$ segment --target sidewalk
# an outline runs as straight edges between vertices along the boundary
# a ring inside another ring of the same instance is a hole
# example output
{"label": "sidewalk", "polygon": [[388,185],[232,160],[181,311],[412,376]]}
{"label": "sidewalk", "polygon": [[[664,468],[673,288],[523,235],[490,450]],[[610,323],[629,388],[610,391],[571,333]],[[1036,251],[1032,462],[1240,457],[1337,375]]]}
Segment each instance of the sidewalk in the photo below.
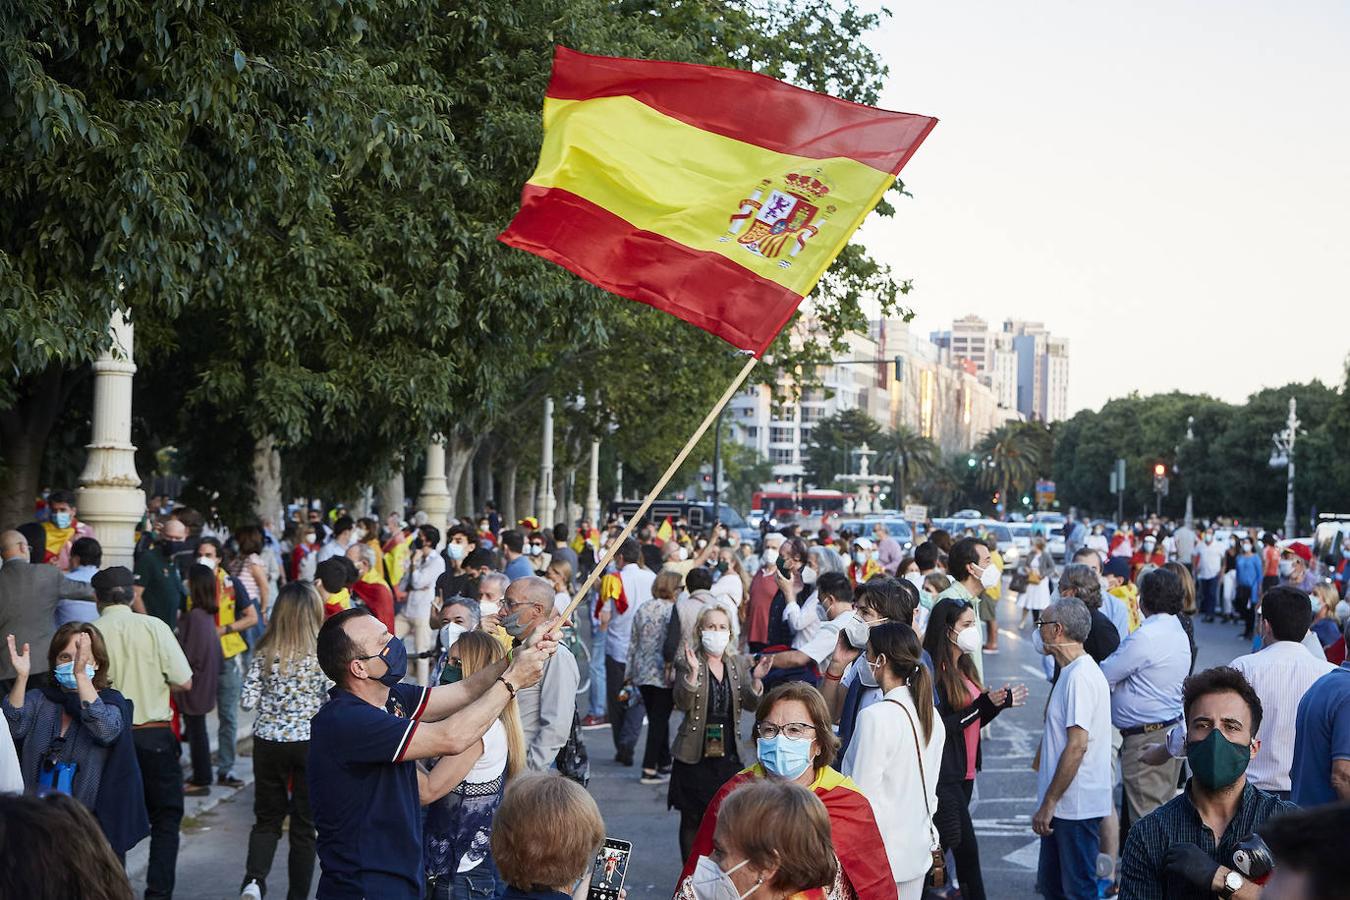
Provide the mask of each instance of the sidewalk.
{"label": "sidewalk", "polygon": [[[253,725],[255,717],[254,711],[241,709],[238,716],[236,774],[247,786],[253,783],[252,758],[251,754]],[[187,829],[194,820],[226,799],[233,796],[244,788],[230,788],[213,784],[210,793],[203,797],[184,797],[184,817],[183,828]],[[126,870],[129,877],[138,890],[142,889],[148,863],[150,841],[147,837],[126,854]],[[213,753],[213,772],[217,747],[218,719],[214,711],[207,716],[208,731]],[[187,746],[183,743],[181,761],[186,767],[184,773],[185,782],[189,773]]]}

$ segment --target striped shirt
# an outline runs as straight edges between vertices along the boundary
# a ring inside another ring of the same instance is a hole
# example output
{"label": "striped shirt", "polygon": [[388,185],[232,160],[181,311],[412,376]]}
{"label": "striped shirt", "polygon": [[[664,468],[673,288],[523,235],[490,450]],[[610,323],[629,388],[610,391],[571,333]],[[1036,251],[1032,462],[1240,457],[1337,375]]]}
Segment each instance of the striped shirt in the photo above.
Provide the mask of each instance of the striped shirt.
{"label": "striped shirt", "polygon": [[1260,746],[1247,771],[1248,781],[1255,787],[1268,791],[1290,791],[1290,773],[1293,760],[1297,710],[1302,697],[1317,679],[1336,668],[1324,658],[1315,658],[1302,644],[1291,641],[1278,641],[1253,654],[1241,656],[1232,661],[1231,666],[1242,672],[1261,700],[1263,715],[1259,731]]}
{"label": "striped shirt", "polygon": [[1121,860],[1121,881],[1119,900],[1213,900],[1215,894],[1207,889],[1201,890],[1165,871],[1163,865],[1167,848],[1173,844],[1190,843],[1197,845],[1221,865],[1230,866],[1234,849],[1256,829],[1273,816],[1298,808],[1246,783],[1236,812],[1217,844],[1214,835],[1204,823],[1190,799],[1190,784],[1186,790],[1130,827]]}

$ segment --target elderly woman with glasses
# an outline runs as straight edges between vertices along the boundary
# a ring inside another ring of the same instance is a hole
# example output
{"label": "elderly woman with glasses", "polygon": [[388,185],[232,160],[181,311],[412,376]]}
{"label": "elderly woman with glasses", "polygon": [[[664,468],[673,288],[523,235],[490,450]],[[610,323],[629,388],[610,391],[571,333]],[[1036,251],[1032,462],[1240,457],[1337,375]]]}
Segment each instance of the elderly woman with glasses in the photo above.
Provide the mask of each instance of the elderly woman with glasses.
{"label": "elderly woman with glasses", "polygon": [[700,856],[712,855],[722,805],[730,793],[743,784],[761,778],[794,782],[813,791],[824,805],[830,821],[834,853],[840,865],[832,886],[811,896],[842,900],[854,897],[881,900],[896,900],[898,894],[872,807],[853,781],[831,767],[838,748],[826,702],[814,687],[797,681],[773,687],[759,702],[754,729],[757,740],[758,763],[736,775],[719,790],[708,807],[680,877],[680,883],[693,876]]}

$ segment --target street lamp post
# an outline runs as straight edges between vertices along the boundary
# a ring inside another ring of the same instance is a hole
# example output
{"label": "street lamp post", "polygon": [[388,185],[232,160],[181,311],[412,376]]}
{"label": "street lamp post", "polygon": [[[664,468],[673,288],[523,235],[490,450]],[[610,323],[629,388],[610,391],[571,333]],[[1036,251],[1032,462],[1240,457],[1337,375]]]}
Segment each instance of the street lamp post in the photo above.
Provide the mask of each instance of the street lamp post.
{"label": "street lamp post", "polygon": [[[1184,524],[1188,529],[1193,527],[1193,496],[1189,479],[1187,479],[1187,493],[1184,520]],[[1194,440],[1193,432],[1194,416],[1188,416],[1187,423],[1187,431],[1186,436],[1188,444]]]}

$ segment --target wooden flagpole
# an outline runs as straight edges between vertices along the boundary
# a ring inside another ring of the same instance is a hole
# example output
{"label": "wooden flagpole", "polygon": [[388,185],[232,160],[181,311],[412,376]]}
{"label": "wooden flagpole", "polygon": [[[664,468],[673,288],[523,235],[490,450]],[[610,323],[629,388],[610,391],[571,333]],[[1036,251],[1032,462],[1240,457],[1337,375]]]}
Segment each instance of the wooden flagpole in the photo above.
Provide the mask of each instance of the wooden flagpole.
{"label": "wooden flagpole", "polygon": [[615,540],[611,541],[609,547],[561,615],[560,620],[569,618],[601,576],[618,551],[619,547],[630,537],[637,524],[646,514],[652,504],[664,490],[668,483],[719,414],[743,384],[757,363],[759,358],[751,356],[664,473],[657,481]]}

